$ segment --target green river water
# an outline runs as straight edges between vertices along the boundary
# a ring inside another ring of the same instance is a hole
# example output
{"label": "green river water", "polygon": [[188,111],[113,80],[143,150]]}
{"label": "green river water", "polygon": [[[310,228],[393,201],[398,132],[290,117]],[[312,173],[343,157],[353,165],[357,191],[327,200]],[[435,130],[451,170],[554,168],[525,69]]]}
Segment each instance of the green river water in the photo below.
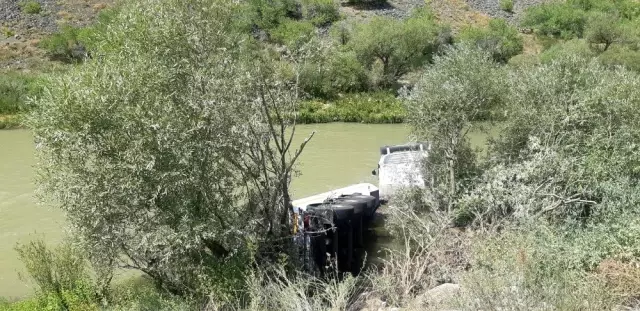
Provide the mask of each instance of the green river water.
{"label": "green river water", "polygon": [[[35,163],[33,138],[28,130],[0,130],[0,297],[20,297],[30,293],[34,290],[19,278],[19,273],[24,270],[14,250],[15,243],[26,242],[37,236],[43,237],[49,243],[54,244],[61,239],[64,228],[64,220],[61,211],[38,205],[34,196],[34,168]],[[375,177],[371,176],[371,170],[376,167],[379,156],[379,147],[388,144],[400,144],[408,141],[409,131],[405,125],[377,125],[345,123],[303,125],[297,126],[296,139],[300,142],[314,130],[317,132],[307,146],[299,161],[300,176],[295,177],[292,184],[293,198],[299,198],[360,182],[369,182],[377,184]],[[472,135],[472,143],[479,145],[484,143],[484,135],[476,133]]]}

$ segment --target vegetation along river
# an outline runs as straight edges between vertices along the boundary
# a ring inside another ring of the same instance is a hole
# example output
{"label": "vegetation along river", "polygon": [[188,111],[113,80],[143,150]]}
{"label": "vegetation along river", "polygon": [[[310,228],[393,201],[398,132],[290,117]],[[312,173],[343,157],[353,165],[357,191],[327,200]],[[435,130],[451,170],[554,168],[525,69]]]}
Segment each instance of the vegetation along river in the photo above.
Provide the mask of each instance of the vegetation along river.
{"label": "vegetation along river", "polygon": [[[23,267],[14,250],[16,243],[28,241],[38,235],[42,237],[49,243],[54,244],[62,238],[64,225],[63,212],[36,204],[34,193],[34,168],[35,163],[33,138],[29,130],[0,130],[0,297],[10,298],[22,296],[30,293],[34,290],[19,278],[19,273],[23,271]],[[388,144],[399,144],[409,141],[409,130],[405,125],[337,123],[326,124],[298,125],[295,138],[301,143],[314,129],[316,133],[300,158],[298,167],[301,175],[294,178],[292,189],[294,198],[298,198],[359,182],[369,182],[377,184],[375,177],[371,176],[371,170],[376,167],[379,156],[379,147]],[[479,133],[472,133],[473,145],[483,145],[485,136]]]}

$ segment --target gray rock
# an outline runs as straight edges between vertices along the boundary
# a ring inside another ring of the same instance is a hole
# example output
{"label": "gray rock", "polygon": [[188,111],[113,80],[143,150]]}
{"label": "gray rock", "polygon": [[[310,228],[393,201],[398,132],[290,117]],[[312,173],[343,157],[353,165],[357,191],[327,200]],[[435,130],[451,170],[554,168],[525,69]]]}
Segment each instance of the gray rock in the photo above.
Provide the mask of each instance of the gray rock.
{"label": "gray rock", "polygon": [[445,283],[429,290],[422,295],[419,299],[421,305],[437,306],[441,306],[449,304],[456,298],[460,295],[460,284]]}
{"label": "gray rock", "polygon": [[549,0],[514,0],[513,12],[506,12],[500,8],[500,0],[466,0],[470,7],[476,10],[486,14],[494,18],[504,18],[512,24],[518,24],[523,12],[529,7],[540,4],[545,2],[549,2]]}
{"label": "gray rock", "polygon": [[19,25],[23,28],[28,29],[35,29],[50,33],[55,32],[58,28],[55,18],[55,14],[46,14],[58,12],[59,8],[60,8],[56,0],[35,0],[41,4],[41,14],[25,14],[19,4],[24,0],[0,0],[0,22],[4,24],[10,24]]}

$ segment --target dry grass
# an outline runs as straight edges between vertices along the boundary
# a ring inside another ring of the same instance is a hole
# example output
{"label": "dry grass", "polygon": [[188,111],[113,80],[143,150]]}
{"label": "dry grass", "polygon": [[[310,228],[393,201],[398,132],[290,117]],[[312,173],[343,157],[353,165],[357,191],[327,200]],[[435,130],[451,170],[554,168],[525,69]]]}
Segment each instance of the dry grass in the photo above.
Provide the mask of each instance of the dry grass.
{"label": "dry grass", "polygon": [[468,254],[470,246],[467,242],[471,240],[464,231],[449,228],[452,218],[447,214],[432,213],[429,218],[420,217],[410,210],[390,207],[390,217],[397,217],[397,221],[389,221],[397,227],[393,230],[401,239],[402,248],[394,250],[387,250],[379,270],[367,276],[373,286],[371,291],[391,306],[417,308],[423,308],[422,297],[426,291],[442,283],[457,282],[457,275],[466,268],[469,259]]}
{"label": "dry grass", "polygon": [[525,55],[537,55],[541,53],[543,51],[544,47],[536,36],[532,34],[520,34],[523,39],[523,50],[522,54]]}
{"label": "dry grass", "polygon": [[432,7],[437,17],[440,22],[451,26],[453,33],[458,33],[463,28],[468,26],[481,27],[488,25],[490,18],[488,15],[474,10],[463,0],[428,0],[428,4]]}
{"label": "dry grass", "polygon": [[609,259],[600,263],[596,271],[597,275],[604,280],[609,288],[617,295],[630,300],[640,300],[640,264],[632,262],[624,262],[613,259]]}

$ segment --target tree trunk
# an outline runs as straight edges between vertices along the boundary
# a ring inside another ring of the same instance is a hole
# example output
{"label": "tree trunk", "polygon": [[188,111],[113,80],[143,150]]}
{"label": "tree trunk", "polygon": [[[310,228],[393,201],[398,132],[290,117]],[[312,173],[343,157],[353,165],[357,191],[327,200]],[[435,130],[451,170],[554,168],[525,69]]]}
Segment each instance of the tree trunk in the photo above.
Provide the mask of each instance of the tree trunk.
{"label": "tree trunk", "polygon": [[451,212],[453,204],[453,200],[456,192],[456,187],[455,174],[454,167],[455,161],[453,157],[451,157],[448,162],[449,178],[450,183],[448,208],[447,212]]}

